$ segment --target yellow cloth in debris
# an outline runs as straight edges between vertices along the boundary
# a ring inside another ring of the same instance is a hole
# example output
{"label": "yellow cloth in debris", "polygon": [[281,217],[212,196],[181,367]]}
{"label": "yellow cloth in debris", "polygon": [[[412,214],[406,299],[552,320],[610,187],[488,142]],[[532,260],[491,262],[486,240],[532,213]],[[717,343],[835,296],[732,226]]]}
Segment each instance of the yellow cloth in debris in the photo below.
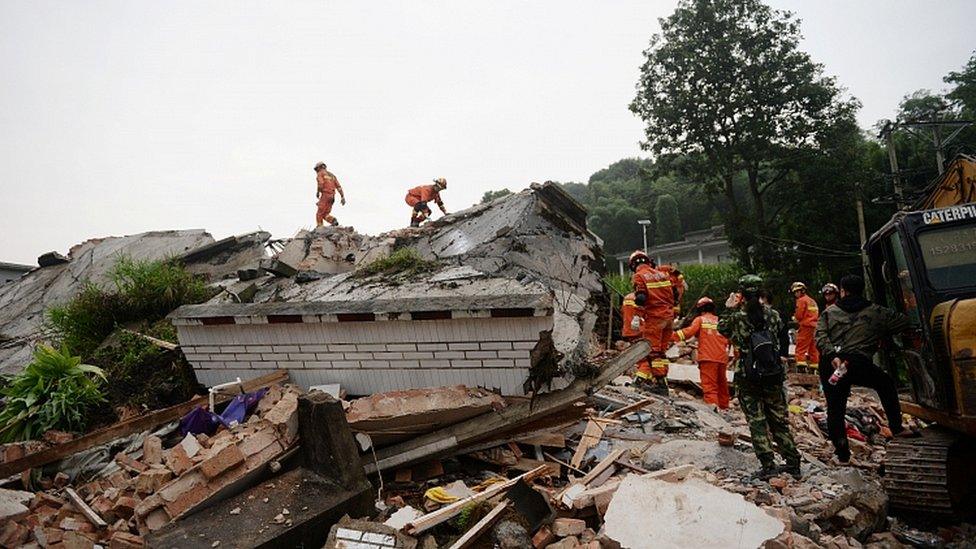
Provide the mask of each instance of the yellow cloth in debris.
{"label": "yellow cloth in debris", "polygon": [[792,404],[788,406],[789,413],[790,412],[796,414],[802,414],[806,411],[803,408],[797,405],[792,405]]}
{"label": "yellow cloth in debris", "polygon": [[437,503],[445,504],[452,503],[459,500],[460,498],[450,494],[444,487],[438,486],[439,487],[434,487],[427,490],[424,495],[426,499],[429,499]]}
{"label": "yellow cloth in debris", "polygon": [[493,477],[484,481],[472,489],[476,492],[480,492],[486,489],[495,484],[507,481],[508,479],[501,477]]}

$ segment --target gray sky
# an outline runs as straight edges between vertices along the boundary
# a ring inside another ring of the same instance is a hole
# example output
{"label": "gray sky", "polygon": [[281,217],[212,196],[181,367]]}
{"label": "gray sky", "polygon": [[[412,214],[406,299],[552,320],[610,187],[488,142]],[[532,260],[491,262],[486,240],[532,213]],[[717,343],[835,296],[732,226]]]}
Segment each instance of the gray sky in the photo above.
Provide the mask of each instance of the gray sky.
{"label": "gray sky", "polygon": [[[310,2],[0,1],[0,261],[32,263],[43,251],[63,251],[83,239],[157,229],[206,228],[218,238],[263,227],[281,238],[314,223],[314,162],[324,159],[346,188],[349,204],[334,210],[342,223],[373,234],[406,225],[410,216],[402,197],[408,188],[443,175],[450,183],[444,198],[449,211],[471,206],[487,189],[521,189],[534,180],[586,181],[590,174],[621,158],[640,154],[641,123],[628,112],[643,49],[674,1]],[[942,89],[941,76],[964,65],[976,43],[972,38],[970,1],[775,0],[773,4],[793,10],[804,20],[805,48],[865,104],[859,118],[864,127],[891,115],[903,94],[919,88]]]}

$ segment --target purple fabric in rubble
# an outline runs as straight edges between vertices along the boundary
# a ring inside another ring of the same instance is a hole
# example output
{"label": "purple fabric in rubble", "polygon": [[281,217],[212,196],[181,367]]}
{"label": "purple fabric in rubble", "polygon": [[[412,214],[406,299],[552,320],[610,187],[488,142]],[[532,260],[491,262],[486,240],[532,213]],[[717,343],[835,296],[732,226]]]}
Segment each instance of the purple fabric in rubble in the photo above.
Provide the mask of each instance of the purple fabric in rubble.
{"label": "purple fabric in rubble", "polygon": [[179,427],[180,434],[184,436],[188,433],[197,434],[203,433],[209,435],[213,434],[219,424],[219,419],[203,406],[197,406],[181,419]]}
{"label": "purple fabric in rubble", "polygon": [[261,389],[255,392],[237,395],[234,398],[219,417],[219,421],[227,427],[231,427],[235,424],[243,423],[247,415],[252,412],[259,401],[266,393],[268,389]]}

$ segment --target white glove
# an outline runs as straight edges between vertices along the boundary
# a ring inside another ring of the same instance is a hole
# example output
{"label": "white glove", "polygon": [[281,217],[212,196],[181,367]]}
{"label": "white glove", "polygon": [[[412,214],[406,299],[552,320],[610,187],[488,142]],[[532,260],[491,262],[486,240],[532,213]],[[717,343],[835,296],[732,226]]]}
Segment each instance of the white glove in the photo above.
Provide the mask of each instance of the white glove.
{"label": "white glove", "polygon": [[632,319],[630,325],[630,329],[636,331],[640,329],[643,319],[640,317],[635,315]]}

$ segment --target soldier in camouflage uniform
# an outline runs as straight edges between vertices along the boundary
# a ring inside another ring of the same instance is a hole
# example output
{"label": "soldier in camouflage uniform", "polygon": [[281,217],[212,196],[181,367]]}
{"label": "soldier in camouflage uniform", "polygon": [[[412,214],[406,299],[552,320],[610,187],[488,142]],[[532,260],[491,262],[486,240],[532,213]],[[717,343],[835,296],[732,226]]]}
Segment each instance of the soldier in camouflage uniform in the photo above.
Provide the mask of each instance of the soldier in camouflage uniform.
{"label": "soldier in camouflage uniform", "polygon": [[[741,358],[750,351],[749,338],[756,329],[750,320],[747,307],[760,307],[768,332],[773,335],[772,341],[779,355],[785,357],[786,352],[780,339],[776,336],[782,332],[783,322],[777,311],[759,301],[759,292],[762,279],[755,275],[747,275],[740,278],[741,294],[732,294],[726,304],[728,310],[719,318],[718,329],[739,351],[740,360],[736,362],[734,381],[739,403],[748,421],[754,450],[762,466],[757,475],[761,478],[768,478],[782,472],[787,472],[796,478],[800,478],[800,456],[790,430],[784,381],[785,373],[772,379],[759,381],[746,380],[742,372]],[[776,448],[787,464],[784,468],[776,468],[773,442]]]}

